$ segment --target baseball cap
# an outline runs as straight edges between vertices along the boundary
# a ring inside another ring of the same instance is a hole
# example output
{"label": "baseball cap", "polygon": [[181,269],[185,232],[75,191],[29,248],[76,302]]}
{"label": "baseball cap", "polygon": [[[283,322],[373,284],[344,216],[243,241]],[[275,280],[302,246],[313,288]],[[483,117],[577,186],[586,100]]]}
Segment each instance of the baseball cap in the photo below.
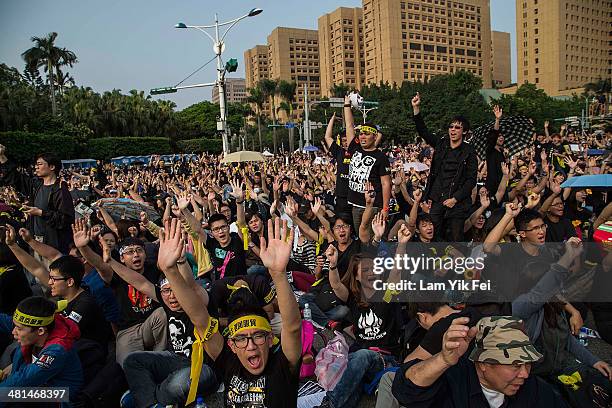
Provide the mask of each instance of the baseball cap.
{"label": "baseball cap", "polygon": [[491,316],[480,319],[477,325],[478,330],[475,340],[475,346],[469,357],[470,361],[497,364],[520,364],[537,362],[543,358],[543,355],[537,351],[526,333],[522,319],[510,316]]}

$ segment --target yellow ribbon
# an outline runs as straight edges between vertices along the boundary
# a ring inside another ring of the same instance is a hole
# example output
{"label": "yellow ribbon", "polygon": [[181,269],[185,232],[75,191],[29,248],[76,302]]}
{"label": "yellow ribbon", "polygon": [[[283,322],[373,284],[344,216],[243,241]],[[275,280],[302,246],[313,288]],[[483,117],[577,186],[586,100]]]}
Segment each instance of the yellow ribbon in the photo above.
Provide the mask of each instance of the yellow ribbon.
{"label": "yellow ribbon", "polygon": [[4,266],[0,267],[0,276],[6,272],[12,271],[14,266],[12,265],[10,266]]}
{"label": "yellow ribbon", "polygon": [[243,248],[246,252],[248,250],[249,238],[249,231],[248,227],[242,227],[241,229],[243,240]]}
{"label": "yellow ribbon", "polygon": [[316,256],[318,256],[320,252],[320,248],[324,240],[323,236],[324,235],[319,233],[318,238],[316,244]]}
{"label": "yellow ribbon", "polygon": [[207,341],[218,331],[219,323],[217,319],[210,317],[208,318],[208,325],[202,338],[194,327],[194,335],[196,339],[192,346],[191,364],[190,373],[190,385],[188,397],[185,405],[188,405],[194,401],[196,397],[203,361],[203,342]]}
{"label": "yellow ribbon", "polygon": [[311,287],[315,287],[316,286],[320,283],[326,278],[324,277],[314,282],[311,286]]}
{"label": "yellow ribbon", "polygon": [[561,375],[557,377],[560,381],[560,382],[572,388],[572,390],[577,391],[582,383],[582,381],[581,376],[579,372],[574,372],[573,374],[569,375]]}

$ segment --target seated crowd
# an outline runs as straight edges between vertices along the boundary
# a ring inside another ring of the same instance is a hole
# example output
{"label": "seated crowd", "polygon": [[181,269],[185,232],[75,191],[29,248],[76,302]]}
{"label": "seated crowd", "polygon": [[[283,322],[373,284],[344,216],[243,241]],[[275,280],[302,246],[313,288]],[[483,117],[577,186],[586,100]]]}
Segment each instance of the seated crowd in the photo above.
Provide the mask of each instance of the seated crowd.
{"label": "seated crowd", "polygon": [[[290,153],[259,162],[221,164],[221,157],[205,154],[196,159],[165,163],[156,155],[146,164],[120,166],[101,162],[93,169],[63,169],[60,161],[50,153],[37,156],[33,168],[12,162],[10,151],[0,148],[0,387],[60,387],[69,389],[65,407],[140,407],[189,406],[221,399],[224,407],[297,407],[299,385],[314,378],[317,353],[333,339],[341,337],[349,346],[346,365],[324,395],[320,407],[357,407],[367,394],[379,407],[612,407],[612,355],[599,355],[586,345],[585,321],[595,329],[607,351],[612,339],[612,206],[607,188],[561,187],[568,178],[611,173],[607,154],[612,134],[583,136],[562,126],[560,134],[535,133],[529,145],[511,154],[500,129],[501,109],[494,107],[495,125],[490,131],[482,157],[468,140],[469,122],[461,116],[453,118],[445,135],[430,134],[422,116],[420,95],[411,100],[419,142],[402,146],[389,146],[378,127],[368,124],[355,127],[349,99],[345,98],[343,131],[336,132],[334,114],[329,121],[321,154]],[[568,146],[585,143],[580,154]],[[0,406],[21,406],[1,400]],[[483,261],[467,267],[468,259]]]}

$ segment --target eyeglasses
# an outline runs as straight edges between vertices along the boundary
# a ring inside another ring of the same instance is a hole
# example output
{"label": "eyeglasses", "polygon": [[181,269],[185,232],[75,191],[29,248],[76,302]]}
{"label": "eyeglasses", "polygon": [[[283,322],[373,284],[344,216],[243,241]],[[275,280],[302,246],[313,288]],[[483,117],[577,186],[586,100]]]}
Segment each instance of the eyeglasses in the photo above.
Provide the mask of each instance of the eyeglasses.
{"label": "eyeglasses", "polygon": [[247,348],[249,340],[252,340],[255,345],[262,345],[265,343],[269,333],[265,332],[258,332],[250,336],[237,336],[231,339],[234,344],[237,348],[243,349]]}
{"label": "eyeglasses", "polygon": [[454,129],[459,130],[463,129],[463,126],[459,125],[449,125],[449,129]]}
{"label": "eyeglasses", "polygon": [[168,288],[164,289],[160,289],[160,293],[165,296],[167,296],[171,294],[172,293],[173,293],[172,289],[171,288]]}
{"label": "eyeglasses", "polygon": [[53,282],[60,281],[65,281],[71,278],[63,277],[56,277],[49,275],[49,280]]}
{"label": "eyeglasses", "polygon": [[219,232],[224,231],[228,229],[229,229],[229,225],[226,224],[226,225],[221,226],[212,228],[211,231],[214,232]]}
{"label": "eyeglasses", "polygon": [[349,225],[345,224],[339,224],[341,225],[336,225],[332,228],[335,230],[347,230],[351,227]]}
{"label": "eyeglasses", "polygon": [[548,227],[548,225],[546,224],[541,224],[541,225],[533,227],[534,228],[528,229],[522,230],[526,232],[537,231],[546,231]]}
{"label": "eyeglasses", "polygon": [[136,253],[141,254],[145,253],[145,252],[144,248],[140,247],[135,248],[127,249],[126,249],[122,251],[122,254],[131,256],[135,254]]}

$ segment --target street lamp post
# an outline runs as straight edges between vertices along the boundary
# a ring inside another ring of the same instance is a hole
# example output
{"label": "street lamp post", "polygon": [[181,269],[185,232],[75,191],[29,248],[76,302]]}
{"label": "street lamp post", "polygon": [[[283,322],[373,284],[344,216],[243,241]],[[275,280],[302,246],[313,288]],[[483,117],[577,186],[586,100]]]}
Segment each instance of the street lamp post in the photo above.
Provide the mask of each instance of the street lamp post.
{"label": "street lamp post", "polygon": [[[224,84],[226,71],[223,66],[221,57],[225,47],[224,39],[231,28],[244,18],[256,16],[264,10],[257,8],[252,8],[248,14],[226,22],[219,23],[217,14],[215,13],[215,25],[188,25],[181,23],[176,24],[175,28],[191,28],[200,31],[210,38],[213,42],[213,48],[217,61],[217,77],[216,86],[218,87],[220,110],[220,129],[222,133],[223,149],[224,153],[229,153],[229,148],[227,126],[226,104]],[[229,26],[220,38],[219,34],[219,27]],[[205,30],[213,28],[215,31],[215,38]]]}

